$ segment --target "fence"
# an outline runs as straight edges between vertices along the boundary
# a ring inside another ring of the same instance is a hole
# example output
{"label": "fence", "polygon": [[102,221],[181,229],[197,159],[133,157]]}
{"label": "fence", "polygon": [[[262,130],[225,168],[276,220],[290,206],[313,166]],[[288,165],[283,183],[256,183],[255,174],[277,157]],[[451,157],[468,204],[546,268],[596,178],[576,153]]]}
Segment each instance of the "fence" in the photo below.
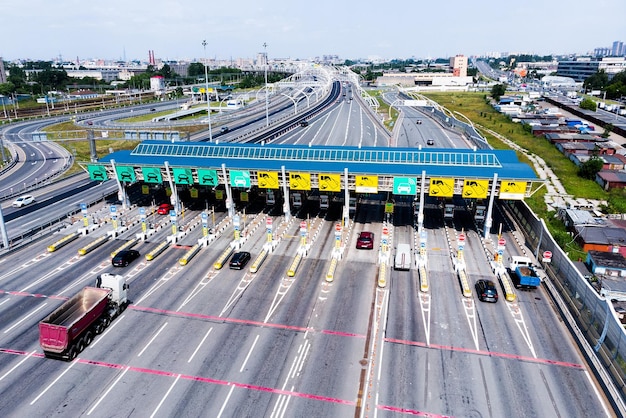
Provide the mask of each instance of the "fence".
{"label": "fence", "polygon": [[558,246],[547,229],[543,220],[539,219],[523,201],[511,201],[505,205],[523,231],[528,247],[535,249],[535,256],[547,250],[552,252],[551,263],[545,263],[544,267],[550,281],[565,303],[567,309],[575,321],[576,329],[587,342],[593,352],[586,353],[592,364],[598,362],[596,372],[614,406],[624,414],[624,401],[626,393],[625,379],[626,375],[626,334],[622,325],[612,313],[611,301],[602,298],[576,268],[565,252]]}

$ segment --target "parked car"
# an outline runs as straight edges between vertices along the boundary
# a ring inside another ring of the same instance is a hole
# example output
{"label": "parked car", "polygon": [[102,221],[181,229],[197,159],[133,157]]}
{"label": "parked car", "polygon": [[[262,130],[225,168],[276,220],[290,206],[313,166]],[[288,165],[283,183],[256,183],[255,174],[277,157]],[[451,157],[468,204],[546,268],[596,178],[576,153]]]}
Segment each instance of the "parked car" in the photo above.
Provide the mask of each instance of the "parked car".
{"label": "parked car", "polygon": [[170,211],[174,209],[173,205],[172,205],[168,203],[162,203],[158,208],[157,213],[161,215],[165,215],[169,214]]}
{"label": "parked car", "polygon": [[115,255],[112,260],[112,265],[116,267],[125,267],[129,265],[129,264],[140,256],[139,252],[135,250],[122,250]]}
{"label": "parked car", "polygon": [[16,207],[20,207],[28,205],[32,203],[34,203],[35,199],[32,195],[24,195],[17,198],[17,199],[12,202],[12,206]]}
{"label": "parked car", "polygon": [[476,282],[475,287],[477,293],[480,300],[484,302],[492,302],[494,303],[498,301],[498,295],[495,283],[493,281],[481,279]]}
{"label": "parked car", "polygon": [[356,248],[359,249],[373,249],[374,247],[374,235],[372,232],[364,231],[359,234],[359,235],[357,239]]}
{"label": "parked car", "polygon": [[240,270],[244,268],[248,261],[250,260],[251,256],[249,252],[241,251],[243,252],[238,252],[233,255],[230,261],[229,267],[232,269],[236,269]]}

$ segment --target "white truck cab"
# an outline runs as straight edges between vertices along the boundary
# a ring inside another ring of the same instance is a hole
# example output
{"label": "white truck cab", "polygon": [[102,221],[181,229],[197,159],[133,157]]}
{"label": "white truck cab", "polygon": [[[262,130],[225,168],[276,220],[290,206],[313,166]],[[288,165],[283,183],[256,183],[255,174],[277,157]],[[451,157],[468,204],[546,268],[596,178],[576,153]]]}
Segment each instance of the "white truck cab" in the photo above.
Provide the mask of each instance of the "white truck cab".
{"label": "white truck cab", "polygon": [[394,270],[410,270],[411,266],[411,249],[410,244],[402,243],[404,244],[398,244],[394,260]]}

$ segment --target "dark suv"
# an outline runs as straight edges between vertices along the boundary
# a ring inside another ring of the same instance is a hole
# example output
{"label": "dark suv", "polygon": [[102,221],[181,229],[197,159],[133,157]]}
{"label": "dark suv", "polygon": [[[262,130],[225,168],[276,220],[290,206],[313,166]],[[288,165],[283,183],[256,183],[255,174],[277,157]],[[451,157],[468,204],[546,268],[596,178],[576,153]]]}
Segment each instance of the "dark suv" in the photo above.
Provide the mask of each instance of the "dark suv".
{"label": "dark suv", "polygon": [[115,255],[112,260],[112,265],[116,267],[125,267],[129,265],[129,264],[140,256],[139,252],[135,250],[122,250]]}
{"label": "dark suv", "polygon": [[494,303],[498,301],[498,295],[496,287],[494,282],[490,280],[485,280],[481,279],[476,282],[475,287],[477,293],[480,300],[484,302],[492,302]]}
{"label": "dark suv", "polygon": [[251,256],[249,252],[241,251],[243,252],[238,252],[233,255],[230,261],[229,267],[232,269],[236,269],[240,270],[243,269],[249,260],[250,260]]}

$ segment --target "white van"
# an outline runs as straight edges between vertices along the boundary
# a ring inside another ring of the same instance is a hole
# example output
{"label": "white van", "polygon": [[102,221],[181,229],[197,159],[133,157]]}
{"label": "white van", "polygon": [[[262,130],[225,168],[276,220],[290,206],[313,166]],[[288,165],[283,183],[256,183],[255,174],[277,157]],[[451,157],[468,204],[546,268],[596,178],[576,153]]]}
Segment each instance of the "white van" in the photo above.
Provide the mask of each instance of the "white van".
{"label": "white van", "polygon": [[394,262],[394,270],[410,270],[411,266],[411,249],[410,244],[398,244],[396,251]]}

